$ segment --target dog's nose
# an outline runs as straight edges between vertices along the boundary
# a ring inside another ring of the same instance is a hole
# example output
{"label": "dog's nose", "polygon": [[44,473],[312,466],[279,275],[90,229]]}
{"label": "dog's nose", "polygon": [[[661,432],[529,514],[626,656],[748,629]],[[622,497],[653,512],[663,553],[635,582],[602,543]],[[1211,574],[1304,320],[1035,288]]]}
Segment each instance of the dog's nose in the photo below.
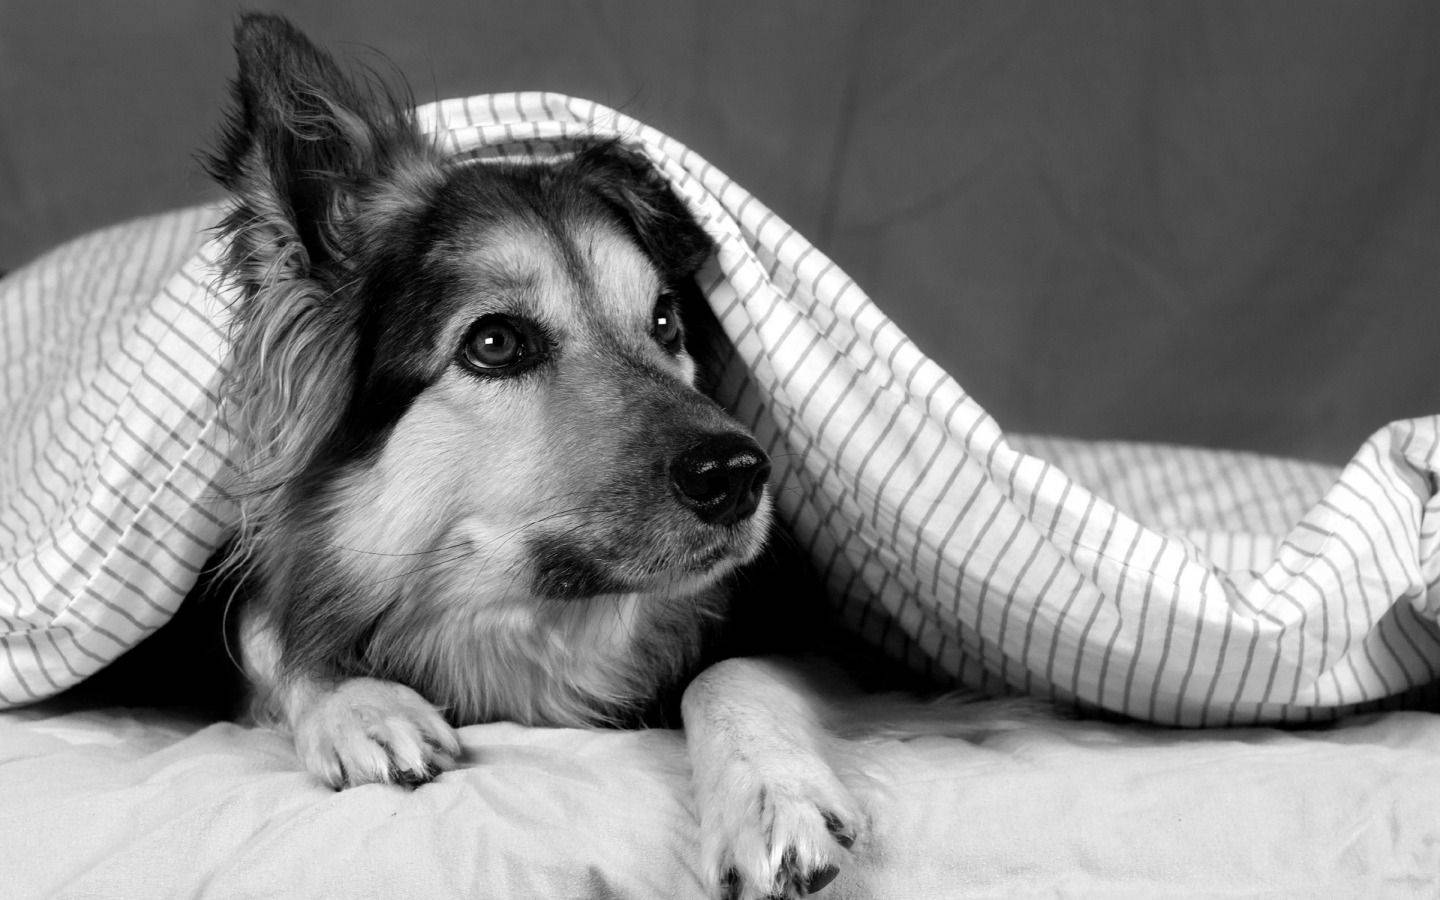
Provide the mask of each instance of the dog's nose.
{"label": "dog's nose", "polygon": [[770,472],[770,461],[759,445],[751,438],[743,434],[727,433],[710,436],[676,456],[670,464],[670,480],[677,498],[707,524],[731,525],[750,516],[757,508]]}

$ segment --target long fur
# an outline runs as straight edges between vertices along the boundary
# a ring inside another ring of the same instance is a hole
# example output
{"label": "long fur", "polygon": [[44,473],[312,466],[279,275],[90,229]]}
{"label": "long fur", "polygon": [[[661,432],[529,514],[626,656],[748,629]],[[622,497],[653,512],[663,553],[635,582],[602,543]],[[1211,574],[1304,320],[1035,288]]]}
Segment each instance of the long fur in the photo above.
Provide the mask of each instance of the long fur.
{"label": "long fur", "polygon": [[[369,75],[351,77],[281,18],[249,14],[236,31],[240,69],[230,118],[209,169],[235,200],[220,229],[231,243],[223,272],[236,291],[224,407],[243,473],[233,488],[242,519],[226,568],[241,585],[241,650],[260,716],[291,730],[303,764],[332,786],[432,780],[462,752],[455,725],[499,719],[557,726],[623,722],[695,671],[708,632],[726,614],[733,578],[761,552],[770,522],[767,457],[750,436],[697,388],[705,308],[692,276],[713,251],[711,240],[646,159],[612,141],[583,141],[553,162],[452,164],[416,131],[408,95]],[[761,661],[732,659],[711,667],[685,687],[683,705],[701,819],[701,873],[713,893],[742,898],[807,895],[827,885],[865,831],[865,813],[830,762],[839,752],[825,729],[823,697],[835,679]],[[778,608],[765,608],[759,632],[799,631]]]}
{"label": "long fur", "polygon": [[[454,165],[417,133],[408,95],[369,76],[352,77],[281,19],[248,15],[236,33],[240,67],[233,111],[209,169],[236,199],[221,228],[231,242],[224,273],[237,289],[225,402],[245,470],[235,489],[242,522],[231,558],[252,590],[248,613],[276,633],[275,678],[379,676],[415,686],[462,722],[501,717],[560,724],[619,720],[681,674],[695,658],[706,623],[720,614],[725,593],[714,578],[671,596],[641,597],[591,584],[594,601],[547,597],[489,603],[473,569],[485,542],[456,532],[458,476],[420,479],[406,498],[391,496],[408,471],[397,455],[414,421],[459,446],[464,438],[452,408],[466,386],[454,384],[444,343],[467,293],[492,291],[530,258],[550,256],[566,282],[584,286],[599,277],[582,256],[603,245],[647,260],[658,290],[694,303],[693,273],[712,250],[708,237],[648,163],[613,142],[583,142],[560,163]],[[689,387],[695,366],[683,352],[672,371],[655,355],[620,346],[617,362],[592,366],[584,389],[566,405],[576,429],[605,428],[610,466],[653,465],[645,454],[675,455],[699,434],[737,431],[715,406]],[[543,568],[550,552],[560,585],[589,577],[577,559],[587,530],[564,517],[555,502],[535,502],[535,516],[558,515],[581,533],[549,547],[546,535],[519,535],[491,541],[527,549]],[[635,518],[661,494],[630,490],[624,473],[591,493],[597,518]],[[594,460],[595,442],[589,433],[557,434],[551,450],[570,444],[571,465]],[[389,518],[384,536],[366,531],[363,511]],[[442,472],[475,469],[476,461],[431,459]],[[764,533],[760,524],[753,539],[736,543],[738,557],[753,556]],[[609,420],[582,422],[583,406],[609,410]],[[494,462],[489,479],[528,477]],[[523,580],[514,563],[498,577]],[[503,503],[494,489],[484,488],[486,502]]]}
{"label": "long fur", "polygon": [[300,477],[325,445],[353,392],[351,361],[358,349],[360,308],[346,297],[364,273],[358,270],[386,223],[420,202],[441,176],[439,157],[415,129],[409,95],[375,78],[353,81],[283,19],[249,15],[236,28],[236,48],[240,69],[233,88],[235,106],[206,168],[237,200],[219,229],[230,239],[224,274],[243,294],[231,318],[229,378],[224,395],[227,417],[246,463],[247,483],[237,486],[244,523],[238,545],[242,557],[265,552],[260,543],[272,530],[264,526],[293,508]]}

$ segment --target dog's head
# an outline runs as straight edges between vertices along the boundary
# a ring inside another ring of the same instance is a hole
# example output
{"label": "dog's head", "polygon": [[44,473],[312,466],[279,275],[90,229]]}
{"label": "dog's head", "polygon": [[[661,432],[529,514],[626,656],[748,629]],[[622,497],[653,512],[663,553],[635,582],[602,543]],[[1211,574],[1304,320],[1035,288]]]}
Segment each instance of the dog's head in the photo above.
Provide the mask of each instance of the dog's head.
{"label": "dog's head", "polygon": [[323,674],[380,674],[410,683],[465,720],[500,716],[551,722],[592,721],[638,698],[682,658],[726,574],[758,553],[769,523],[768,459],[752,438],[699,390],[685,330],[704,307],[692,277],[712,251],[712,242],[646,159],[614,142],[586,142],[549,162],[450,162],[416,131],[407,96],[347,75],[292,27],[273,17],[249,16],[237,31],[236,106],[210,168],[237,201],[224,226],[232,245],[225,271],[238,289],[227,403],[246,475],[236,489],[244,519],[240,538],[280,645],[283,669]]}

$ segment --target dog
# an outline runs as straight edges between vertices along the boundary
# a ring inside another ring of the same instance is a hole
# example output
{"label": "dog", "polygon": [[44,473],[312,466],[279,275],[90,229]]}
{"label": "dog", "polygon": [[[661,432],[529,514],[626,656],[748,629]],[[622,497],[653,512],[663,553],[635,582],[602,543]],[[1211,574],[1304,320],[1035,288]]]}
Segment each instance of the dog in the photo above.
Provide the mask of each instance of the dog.
{"label": "dog", "polygon": [[766,596],[749,631],[763,636],[813,627],[784,625],[767,544],[774,522],[769,458],[753,437],[703,392],[707,313],[693,276],[715,249],[706,232],[645,158],[614,140],[584,140],[549,160],[451,161],[416,130],[410,94],[371,74],[354,76],[282,18],[250,13],[237,25],[234,106],[207,167],[234,201],[219,231],[230,242],[222,273],[235,294],[224,405],[241,475],[232,489],[242,521],[221,567],[234,591],[236,643],[258,717],[290,732],[304,767],[335,789],[373,783],[423,784],[462,761],[456,726],[501,719],[552,726],[630,725],[677,693],[694,775],[703,877],[716,897],[804,896],[826,886],[866,840],[867,813],[837,773],[827,697],[835,677],[781,658],[716,654],[714,639],[744,617],[731,603]]}

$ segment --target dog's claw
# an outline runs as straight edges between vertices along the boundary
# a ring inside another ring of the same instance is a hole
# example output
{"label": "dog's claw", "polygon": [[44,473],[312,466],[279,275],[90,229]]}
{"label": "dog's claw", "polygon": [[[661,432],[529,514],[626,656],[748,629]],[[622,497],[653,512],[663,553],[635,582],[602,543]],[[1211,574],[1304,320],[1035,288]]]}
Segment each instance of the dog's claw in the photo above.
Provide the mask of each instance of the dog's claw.
{"label": "dog's claw", "polygon": [[723,875],[721,879],[721,892],[722,900],[739,900],[742,894],[743,886],[740,874],[736,869],[730,868]]}
{"label": "dog's claw", "polygon": [[855,836],[853,832],[840,817],[831,812],[825,811],[823,817],[827,829],[838,844],[848,850],[854,846]]}
{"label": "dog's claw", "polygon": [[441,767],[431,762],[427,762],[421,770],[406,770],[402,769],[393,771],[393,783],[406,787],[415,788],[434,780],[444,771]]}
{"label": "dog's claw", "polygon": [[740,777],[735,780],[750,787],[749,802],[736,804],[734,792],[725,794],[729,801],[721,811],[734,816],[710,821],[716,835],[726,838],[709,846],[716,851],[712,895],[731,900],[792,900],[817,894],[838,878],[854,847],[860,845],[865,816],[855,804],[838,781],[826,785],[824,776],[829,770],[820,770],[821,776],[798,791],[793,781],[756,785],[754,777]]}
{"label": "dog's claw", "polygon": [[782,856],[778,869],[775,873],[771,891],[767,896],[766,900],[788,900],[791,890],[799,885],[797,869],[797,854],[794,846],[786,848]]}
{"label": "dog's claw", "polygon": [[[847,823],[847,819],[817,804],[811,807],[809,815],[814,828],[808,841],[802,831],[792,831],[778,858],[766,868],[755,868],[749,871],[730,854],[722,863],[714,895],[727,900],[793,900],[814,895],[822,891],[837,879],[850,850],[857,842],[858,830]],[[763,808],[775,815],[776,792],[764,791],[760,793]],[[804,817],[803,810],[798,817],[781,816],[780,821],[790,818],[786,829],[803,828]],[[768,820],[766,840],[774,840],[776,819],[765,815]]]}
{"label": "dog's claw", "polygon": [[412,690],[394,683],[355,677],[316,696],[294,725],[297,750],[306,768],[337,789],[372,783],[387,783],[416,787],[434,780],[442,772],[456,764],[461,749],[457,735],[430,704]]}
{"label": "dog's claw", "polygon": [[823,867],[811,873],[801,886],[802,893],[806,895],[817,893],[829,885],[838,875],[840,871],[839,867],[832,864]]}

